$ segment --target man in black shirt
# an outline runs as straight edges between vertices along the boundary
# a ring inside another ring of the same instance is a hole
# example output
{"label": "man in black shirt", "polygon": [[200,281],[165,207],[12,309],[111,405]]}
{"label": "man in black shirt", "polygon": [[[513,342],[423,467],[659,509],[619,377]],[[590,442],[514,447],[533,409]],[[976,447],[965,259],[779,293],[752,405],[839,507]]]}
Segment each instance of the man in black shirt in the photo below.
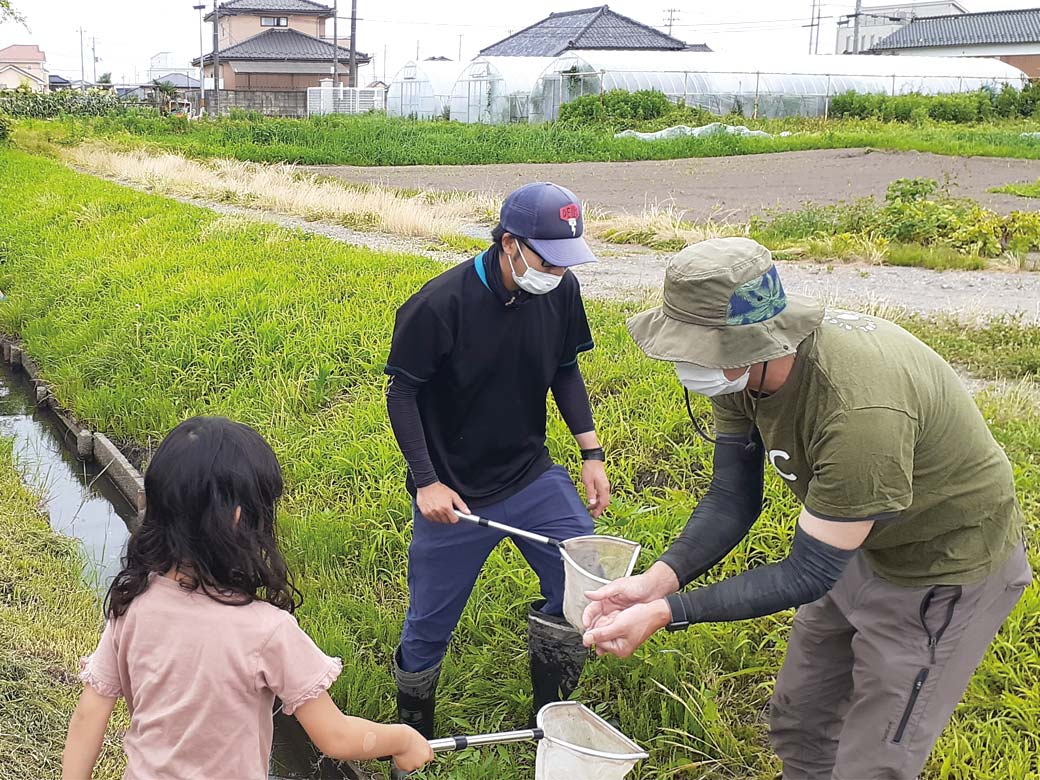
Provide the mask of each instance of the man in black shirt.
{"label": "man in black shirt", "polygon": [[[392,428],[408,465],[407,487],[413,498],[413,537],[409,550],[408,577],[410,602],[394,664],[400,719],[432,738],[436,686],[447,645],[486,558],[503,536],[494,530],[458,523],[454,511],[477,512],[484,517],[559,539],[594,533],[591,514],[598,517],[610,502],[610,490],[577,355],[594,347],[577,281],[567,268],[596,260],[582,237],[581,206],[571,191],[550,183],[533,183],[516,190],[504,202],[490,249],[432,279],[398,310],[386,372],[391,377],[386,401]],[[587,654],[579,634],[562,619],[564,573],[557,550],[518,539],[515,543],[540,579],[542,600],[530,606],[528,640],[535,712],[546,703],[568,697],[577,684]],[[589,504],[584,506],[565,469],[552,463],[545,444],[547,395],[549,388],[583,455],[582,478]]]}

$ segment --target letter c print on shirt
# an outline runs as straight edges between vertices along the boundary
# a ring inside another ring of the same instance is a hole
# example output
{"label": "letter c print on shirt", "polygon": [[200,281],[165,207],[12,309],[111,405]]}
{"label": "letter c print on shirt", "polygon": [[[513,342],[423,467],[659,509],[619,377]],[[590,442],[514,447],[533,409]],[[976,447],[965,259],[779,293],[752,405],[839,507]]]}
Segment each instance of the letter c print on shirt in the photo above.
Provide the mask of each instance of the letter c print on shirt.
{"label": "letter c print on shirt", "polygon": [[775,449],[769,451],[768,455],[771,464],[780,476],[786,480],[793,482],[797,481],[797,475],[785,472],[777,464],[778,458],[788,461],[790,460],[790,454],[783,450]]}

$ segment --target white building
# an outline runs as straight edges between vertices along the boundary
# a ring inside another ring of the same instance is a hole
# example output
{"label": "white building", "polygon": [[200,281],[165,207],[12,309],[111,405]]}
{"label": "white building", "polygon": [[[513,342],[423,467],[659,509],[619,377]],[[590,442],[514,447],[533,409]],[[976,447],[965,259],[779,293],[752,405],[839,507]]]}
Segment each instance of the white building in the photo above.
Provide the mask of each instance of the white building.
{"label": "white building", "polygon": [[[864,7],[861,10],[859,25],[859,43],[858,52],[863,53],[886,37],[895,32],[916,18],[964,14],[968,11],[956,1],[926,1]],[[835,54],[849,54],[857,51],[853,37],[854,20],[851,15],[838,21]]]}
{"label": "white building", "polygon": [[188,77],[197,77],[198,73],[197,68],[193,68],[186,64],[177,62],[171,52],[160,52],[150,57],[150,64],[147,73],[147,81],[150,82],[162,76],[173,74],[178,74]]}

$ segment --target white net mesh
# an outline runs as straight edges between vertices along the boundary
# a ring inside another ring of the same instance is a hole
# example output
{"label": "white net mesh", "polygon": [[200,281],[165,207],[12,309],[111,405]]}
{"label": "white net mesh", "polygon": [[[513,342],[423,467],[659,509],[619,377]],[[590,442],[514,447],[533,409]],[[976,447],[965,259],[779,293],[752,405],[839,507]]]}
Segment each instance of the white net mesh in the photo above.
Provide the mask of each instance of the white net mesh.
{"label": "white net mesh", "polygon": [[641,545],[616,537],[591,535],[572,538],[565,541],[561,550],[565,572],[564,615],[570,624],[580,631],[584,630],[582,615],[589,602],[584,595],[586,591],[596,590],[609,582],[630,574],[636,562]]}
{"label": "white net mesh", "polygon": [[639,746],[590,710],[577,702],[559,702],[544,706],[538,714],[538,725],[546,734],[539,744],[537,752],[535,780],[622,780],[638,761],[647,757]]}

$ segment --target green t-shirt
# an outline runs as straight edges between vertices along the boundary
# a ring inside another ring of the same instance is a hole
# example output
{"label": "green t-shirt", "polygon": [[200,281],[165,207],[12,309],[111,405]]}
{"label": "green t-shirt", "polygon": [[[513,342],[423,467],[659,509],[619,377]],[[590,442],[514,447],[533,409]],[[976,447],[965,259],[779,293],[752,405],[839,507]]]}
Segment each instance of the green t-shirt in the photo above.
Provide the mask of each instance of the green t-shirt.
{"label": "green t-shirt", "polygon": [[[758,400],[757,425],[765,445],[768,461],[813,515],[832,520],[877,520],[862,547],[877,574],[898,585],[964,584],[979,581],[1004,562],[1023,534],[1024,519],[1015,495],[1011,465],[957,374],[937,353],[895,324],[864,315],[829,309],[818,329],[801,343],[790,377],[778,392]],[[746,433],[753,413],[752,400],[746,392],[712,399],[719,433]]]}

